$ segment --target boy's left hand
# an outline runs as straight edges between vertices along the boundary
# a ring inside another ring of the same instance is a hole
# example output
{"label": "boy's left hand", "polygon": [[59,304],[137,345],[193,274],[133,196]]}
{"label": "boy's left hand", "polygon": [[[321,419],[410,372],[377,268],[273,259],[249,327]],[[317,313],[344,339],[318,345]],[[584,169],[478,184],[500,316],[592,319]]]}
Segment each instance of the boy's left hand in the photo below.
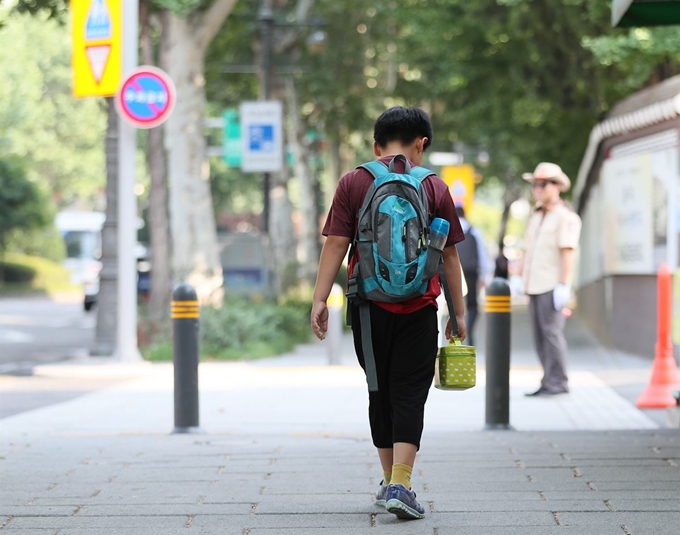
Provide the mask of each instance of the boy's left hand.
{"label": "boy's left hand", "polygon": [[328,309],[325,301],[318,301],[313,303],[313,307],[311,313],[311,326],[312,330],[319,340],[324,340],[328,327]]}

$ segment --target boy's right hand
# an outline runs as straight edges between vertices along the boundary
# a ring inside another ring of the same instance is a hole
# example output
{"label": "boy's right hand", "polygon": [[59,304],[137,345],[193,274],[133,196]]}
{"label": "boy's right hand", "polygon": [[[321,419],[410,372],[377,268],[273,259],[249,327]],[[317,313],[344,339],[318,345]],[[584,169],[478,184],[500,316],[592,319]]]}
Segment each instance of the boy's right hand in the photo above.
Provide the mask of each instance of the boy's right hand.
{"label": "boy's right hand", "polygon": [[311,314],[311,326],[312,330],[319,340],[324,340],[328,327],[328,317],[329,315],[327,305],[325,301],[318,301],[313,303]]}

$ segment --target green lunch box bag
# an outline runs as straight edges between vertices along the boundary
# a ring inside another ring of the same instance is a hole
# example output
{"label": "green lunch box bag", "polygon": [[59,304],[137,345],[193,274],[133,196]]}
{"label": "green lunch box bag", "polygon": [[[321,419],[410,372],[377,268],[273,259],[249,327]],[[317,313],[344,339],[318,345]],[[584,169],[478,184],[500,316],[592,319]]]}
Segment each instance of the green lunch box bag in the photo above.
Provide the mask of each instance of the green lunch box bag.
{"label": "green lunch box bag", "polygon": [[474,346],[463,346],[459,338],[452,337],[448,346],[440,348],[439,354],[436,359],[435,370],[435,387],[444,390],[464,390],[474,387],[476,383],[476,355]]}

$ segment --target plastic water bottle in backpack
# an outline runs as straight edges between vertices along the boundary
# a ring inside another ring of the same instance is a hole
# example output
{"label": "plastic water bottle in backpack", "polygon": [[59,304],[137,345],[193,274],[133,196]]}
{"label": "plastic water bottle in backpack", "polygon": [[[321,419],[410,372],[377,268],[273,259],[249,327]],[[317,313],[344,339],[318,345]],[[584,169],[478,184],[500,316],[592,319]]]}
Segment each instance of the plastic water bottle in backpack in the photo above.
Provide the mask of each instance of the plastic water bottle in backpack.
{"label": "plastic water bottle in backpack", "polygon": [[447,220],[440,218],[434,218],[430,226],[430,232],[428,245],[440,251],[443,251],[448,237],[450,226],[449,222]]}
{"label": "plastic water bottle in backpack", "polygon": [[447,220],[440,218],[434,218],[430,224],[428,238],[428,254],[426,262],[426,271],[430,273],[437,273],[442,256],[442,252],[447,241],[450,225]]}

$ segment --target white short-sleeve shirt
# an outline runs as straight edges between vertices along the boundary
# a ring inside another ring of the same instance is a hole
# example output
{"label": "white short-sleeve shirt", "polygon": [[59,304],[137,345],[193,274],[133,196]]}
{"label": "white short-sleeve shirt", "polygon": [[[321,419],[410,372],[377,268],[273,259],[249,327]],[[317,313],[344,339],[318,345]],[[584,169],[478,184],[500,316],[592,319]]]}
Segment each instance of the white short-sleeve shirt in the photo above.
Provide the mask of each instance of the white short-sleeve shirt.
{"label": "white short-sleeve shirt", "polygon": [[577,249],[581,230],[581,220],[579,216],[565,205],[561,204],[550,210],[542,208],[536,209],[530,218],[525,236],[525,245],[522,277],[526,294],[531,295],[536,295],[552,291],[559,282],[560,272],[560,249]]}

